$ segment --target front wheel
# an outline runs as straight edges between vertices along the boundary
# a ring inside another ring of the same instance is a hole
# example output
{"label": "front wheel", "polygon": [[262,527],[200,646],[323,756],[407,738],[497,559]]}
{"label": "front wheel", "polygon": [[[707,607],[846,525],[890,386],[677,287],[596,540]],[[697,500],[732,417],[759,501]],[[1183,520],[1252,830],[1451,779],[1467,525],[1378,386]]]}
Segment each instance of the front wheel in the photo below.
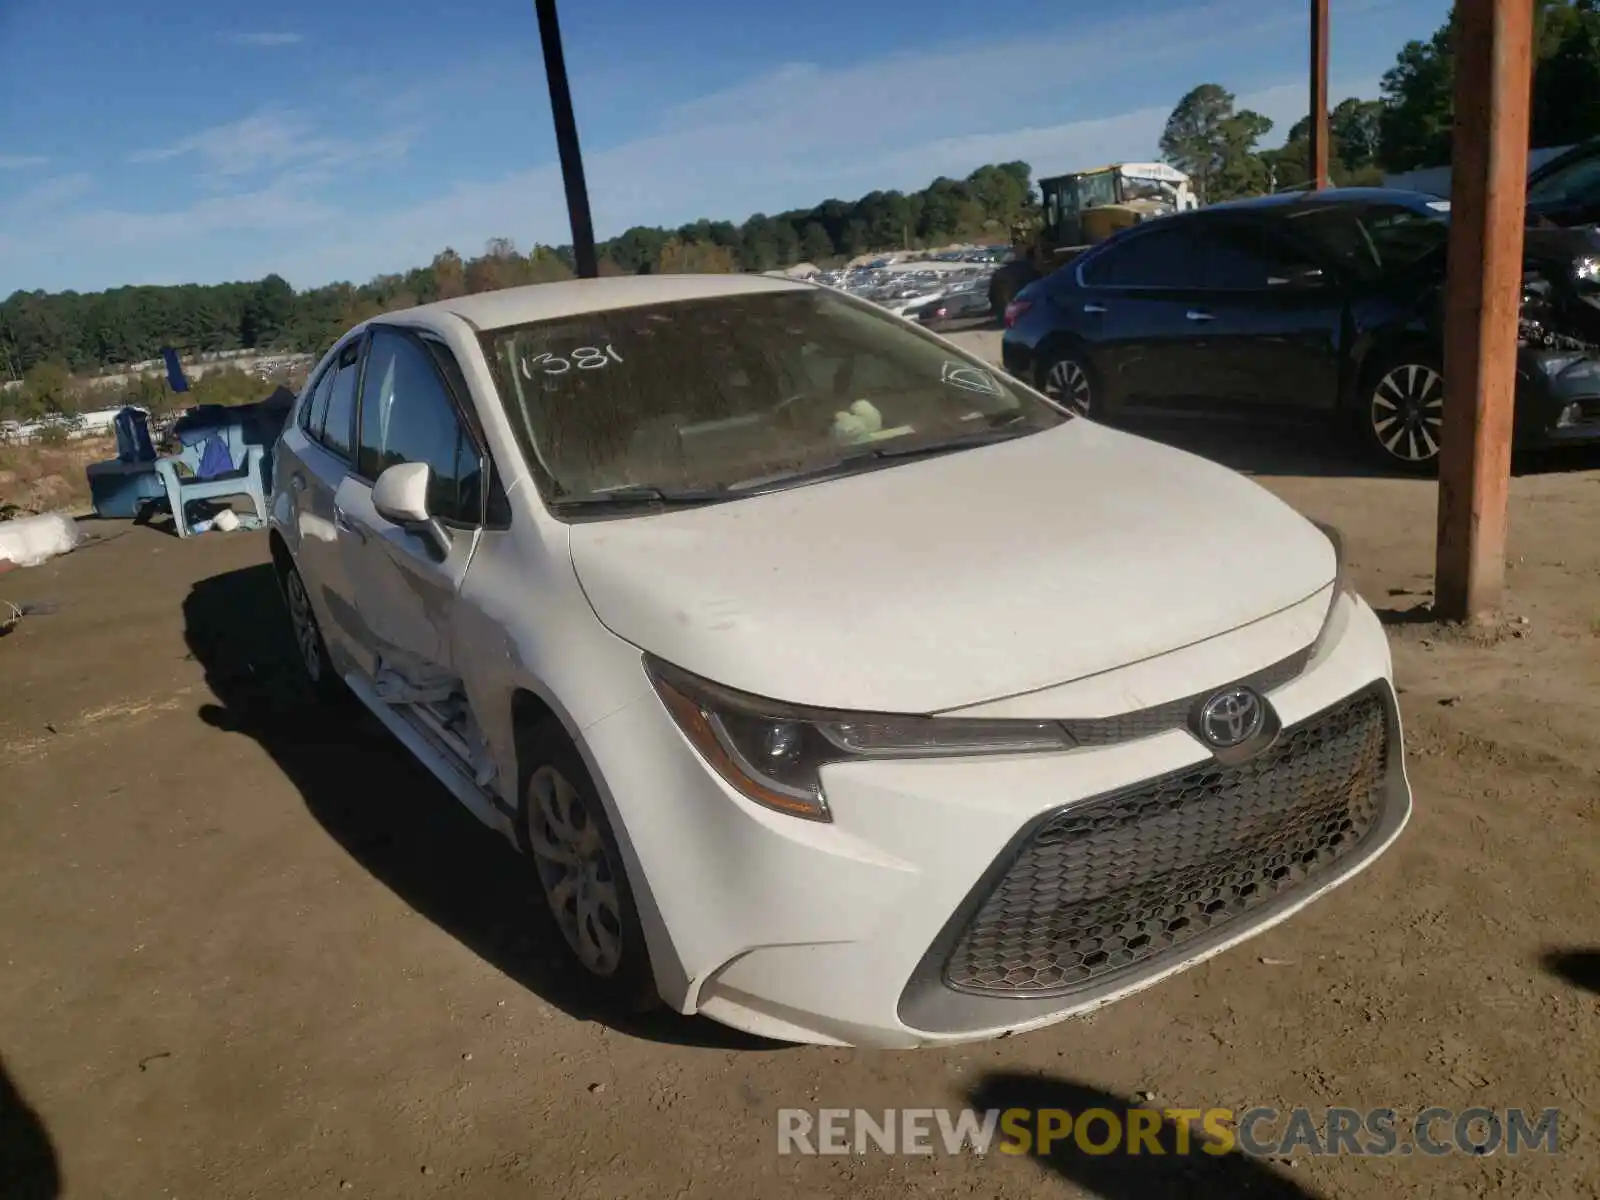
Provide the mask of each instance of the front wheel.
{"label": "front wheel", "polygon": [[583,759],[563,729],[552,720],[524,731],[521,737],[521,791],[516,832],[519,845],[533,861],[534,872],[550,914],[570,953],[605,1002],[636,1012],[658,1004],[643,931],[618,845]]}
{"label": "front wheel", "polygon": [[1355,415],[1363,437],[1374,457],[1388,466],[1418,473],[1436,470],[1440,451],[1444,408],[1444,385],[1441,360],[1428,349],[1409,349],[1386,354],[1365,373]]}

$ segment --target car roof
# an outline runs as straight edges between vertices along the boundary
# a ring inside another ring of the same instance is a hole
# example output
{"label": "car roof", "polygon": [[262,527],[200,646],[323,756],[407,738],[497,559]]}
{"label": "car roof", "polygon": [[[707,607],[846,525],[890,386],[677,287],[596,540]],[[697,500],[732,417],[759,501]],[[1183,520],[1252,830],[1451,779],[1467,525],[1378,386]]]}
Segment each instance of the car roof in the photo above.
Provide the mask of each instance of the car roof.
{"label": "car roof", "polygon": [[1574,162],[1588,158],[1600,151],[1600,136],[1574,144],[1559,154],[1548,159],[1530,173],[1529,180],[1530,185],[1539,182]]}
{"label": "car roof", "polygon": [[1345,204],[1363,206],[1382,204],[1412,208],[1419,212],[1427,211],[1440,212],[1438,206],[1445,198],[1422,192],[1399,188],[1359,187],[1334,188],[1285,192],[1219,203],[1190,211],[1194,214],[1259,212],[1283,215],[1297,208],[1322,207]]}
{"label": "car roof", "polygon": [[617,276],[536,284],[460,296],[373,317],[373,324],[436,324],[442,316],[452,315],[483,331],[622,308],[719,297],[802,290],[816,286],[802,281],[743,274],[669,274]]}

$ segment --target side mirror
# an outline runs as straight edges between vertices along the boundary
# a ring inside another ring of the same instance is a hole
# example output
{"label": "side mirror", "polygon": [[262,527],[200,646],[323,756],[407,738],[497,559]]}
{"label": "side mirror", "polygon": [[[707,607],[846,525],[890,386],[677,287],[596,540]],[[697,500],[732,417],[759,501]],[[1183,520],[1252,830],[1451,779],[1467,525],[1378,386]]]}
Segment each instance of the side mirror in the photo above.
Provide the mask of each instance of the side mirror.
{"label": "side mirror", "polygon": [[1272,287],[1290,287],[1301,288],[1322,286],[1324,280],[1324,273],[1321,268],[1308,264],[1294,266],[1284,275],[1273,275],[1268,277],[1268,285]]}
{"label": "side mirror", "polygon": [[432,470],[426,463],[401,463],[388,468],[381,473],[373,487],[372,500],[375,510],[385,520],[424,538],[439,559],[446,558],[453,544],[448,530],[429,512],[427,497]]}

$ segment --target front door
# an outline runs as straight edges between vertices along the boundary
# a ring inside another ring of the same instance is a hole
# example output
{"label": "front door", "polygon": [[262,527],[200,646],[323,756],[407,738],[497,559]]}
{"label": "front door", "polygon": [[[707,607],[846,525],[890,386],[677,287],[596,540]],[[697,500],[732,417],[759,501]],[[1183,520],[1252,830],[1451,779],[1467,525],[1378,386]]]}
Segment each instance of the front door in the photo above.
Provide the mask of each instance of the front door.
{"label": "front door", "polygon": [[[342,553],[362,622],[365,658],[380,697],[400,704],[444,699],[458,684],[453,638],[453,608],[481,531],[484,459],[428,348],[415,335],[394,327],[377,326],[373,332],[361,397],[356,467],[334,497]],[[430,539],[384,520],[372,504],[372,486],[384,470],[400,463],[424,463],[430,467],[429,509],[449,533],[449,550],[442,552]]]}
{"label": "front door", "polygon": [[1210,406],[1233,411],[1270,409],[1327,415],[1337,404],[1344,309],[1343,296],[1334,279],[1316,274],[1313,264],[1255,224],[1215,221],[1208,224],[1203,235],[1203,290],[1194,297],[1193,313],[1203,330],[1205,352],[1193,361],[1195,387]]}

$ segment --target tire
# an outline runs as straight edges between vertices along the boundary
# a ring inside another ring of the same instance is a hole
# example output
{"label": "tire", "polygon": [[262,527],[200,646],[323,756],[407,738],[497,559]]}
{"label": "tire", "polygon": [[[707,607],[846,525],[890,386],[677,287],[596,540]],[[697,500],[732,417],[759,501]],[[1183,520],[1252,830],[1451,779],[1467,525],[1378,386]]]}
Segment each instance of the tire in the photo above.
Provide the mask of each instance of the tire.
{"label": "tire", "polygon": [[997,321],[1003,321],[1006,307],[1025,286],[1039,277],[1030,263],[1019,261],[1002,265],[992,274],[989,289],[989,299],[992,317]]}
{"label": "tire", "polygon": [[344,685],[331,660],[303,579],[295,566],[288,562],[279,562],[278,574],[303,680],[319,699],[331,701],[339,699],[344,695]]}
{"label": "tire", "polygon": [[603,1004],[626,1012],[645,1012],[659,1005],[642,926],[617,841],[585,763],[563,728],[552,718],[519,732],[519,784],[516,832],[518,844],[533,864],[535,877],[548,912],[573,961],[582,968],[596,997]]}
{"label": "tire", "polygon": [[1421,474],[1437,470],[1444,401],[1442,358],[1436,350],[1426,346],[1410,346],[1380,353],[1363,373],[1351,414],[1369,456],[1388,468]]}
{"label": "tire", "polygon": [[1035,386],[1048,397],[1079,416],[1098,418],[1103,416],[1100,385],[1092,367],[1081,354],[1068,350],[1055,350],[1042,356],[1037,368]]}

